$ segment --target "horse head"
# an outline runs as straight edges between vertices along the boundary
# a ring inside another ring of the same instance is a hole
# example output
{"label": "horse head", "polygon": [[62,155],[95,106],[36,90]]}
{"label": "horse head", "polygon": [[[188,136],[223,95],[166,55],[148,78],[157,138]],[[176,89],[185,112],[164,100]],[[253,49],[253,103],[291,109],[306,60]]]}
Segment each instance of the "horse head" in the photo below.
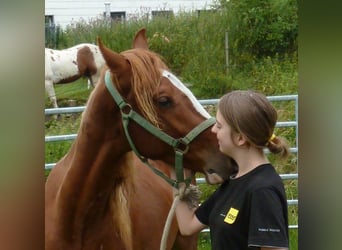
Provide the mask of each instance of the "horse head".
{"label": "horse head", "polygon": [[161,160],[173,166],[177,160],[176,154],[181,154],[181,160],[186,168],[203,173],[207,175],[214,172],[226,178],[234,171],[236,167],[232,159],[220,152],[216,137],[210,130],[215,121],[196,99],[192,93],[168,68],[159,55],[149,50],[146,35],[146,30],[142,29],[137,32],[133,41],[133,49],[117,53],[104,46],[102,41],[98,39],[99,48],[107,65],[102,72],[100,81],[104,82],[113,96],[115,103],[111,102],[113,113],[117,114],[120,109],[123,121],[119,128],[113,130],[124,132],[126,140],[121,147],[128,151],[134,149],[141,159],[149,158]]}

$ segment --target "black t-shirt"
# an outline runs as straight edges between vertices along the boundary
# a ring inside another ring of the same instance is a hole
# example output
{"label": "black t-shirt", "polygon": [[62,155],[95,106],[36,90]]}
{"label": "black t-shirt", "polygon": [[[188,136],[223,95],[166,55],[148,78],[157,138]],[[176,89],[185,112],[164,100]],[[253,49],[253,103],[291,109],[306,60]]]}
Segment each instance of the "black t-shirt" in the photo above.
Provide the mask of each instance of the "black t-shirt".
{"label": "black t-shirt", "polygon": [[273,166],[269,164],[263,164],[253,170],[245,175],[235,179],[231,179],[225,182],[197,209],[195,213],[200,222],[210,227],[212,250],[232,250],[255,249],[261,246],[278,247],[288,248],[288,223],[287,202],[283,183],[280,177],[276,172]]}

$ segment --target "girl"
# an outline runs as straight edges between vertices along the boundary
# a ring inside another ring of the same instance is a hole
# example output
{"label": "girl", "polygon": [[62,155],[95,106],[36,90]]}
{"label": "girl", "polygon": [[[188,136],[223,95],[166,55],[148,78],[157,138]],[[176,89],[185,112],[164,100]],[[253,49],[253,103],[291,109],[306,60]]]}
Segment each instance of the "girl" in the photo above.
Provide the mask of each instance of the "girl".
{"label": "girl", "polygon": [[288,221],[287,202],[283,182],[267,158],[264,152],[266,146],[271,153],[279,154],[283,159],[289,155],[289,149],[284,139],[275,135],[274,130],[277,119],[277,113],[275,109],[264,95],[251,91],[233,91],[223,96],[219,101],[215,124],[211,131],[216,134],[220,151],[234,159],[238,166],[237,173],[225,180],[211,196],[197,208],[191,208],[183,201],[179,202],[176,209],[176,215],[182,235],[190,235],[205,228],[210,227],[212,249],[230,250],[253,249],[269,250],[274,249],[288,249]]}

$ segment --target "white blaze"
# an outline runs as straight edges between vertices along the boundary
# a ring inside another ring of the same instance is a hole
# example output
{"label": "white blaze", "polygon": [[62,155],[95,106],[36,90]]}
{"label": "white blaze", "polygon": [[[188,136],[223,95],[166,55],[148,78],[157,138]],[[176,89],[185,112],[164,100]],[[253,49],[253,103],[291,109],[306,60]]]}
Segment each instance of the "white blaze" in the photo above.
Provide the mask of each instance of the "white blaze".
{"label": "white blaze", "polygon": [[196,110],[204,117],[208,119],[211,117],[209,113],[206,111],[193,94],[176,76],[169,72],[165,70],[162,72],[163,76],[169,79],[173,85],[179,89],[181,91],[189,98],[193,105]]}

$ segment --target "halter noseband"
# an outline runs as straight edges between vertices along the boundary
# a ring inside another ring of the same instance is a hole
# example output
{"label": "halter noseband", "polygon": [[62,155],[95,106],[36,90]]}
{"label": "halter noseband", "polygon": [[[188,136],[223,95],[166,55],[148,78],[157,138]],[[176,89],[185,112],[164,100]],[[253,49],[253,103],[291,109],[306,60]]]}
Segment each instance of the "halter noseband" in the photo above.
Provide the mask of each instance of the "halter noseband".
{"label": "halter noseband", "polygon": [[[143,162],[147,165],[158,175],[167,181],[171,185],[176,188],[178,188],[179,184],[183,182],[189,185],[191,181],[191,177],[184,179],[183,168],[183,155],[187,152],[189,148],[189,144],[200,134],[215,123],[215,118],[212,117],[204,121],[197,126],[193,129],[183,138],[175,139],[153,125],[148,121],[132,109],[132,107],[123,100],[123,99],[112,83],[109,70],[107,70],[105,77],[105,84],[108,90],[121,111],[123,125],[126,137],[131,147],[134,152],[140,159]],[[161,171],[152,166],[148,161],[148,159],[140,154],[136,148],[130,135],[128,129],[130,119],[134,121],[150,133],[172,147],[173,147],[175,154],[175,167],[177,180],[173,180],[167,176]]]}

